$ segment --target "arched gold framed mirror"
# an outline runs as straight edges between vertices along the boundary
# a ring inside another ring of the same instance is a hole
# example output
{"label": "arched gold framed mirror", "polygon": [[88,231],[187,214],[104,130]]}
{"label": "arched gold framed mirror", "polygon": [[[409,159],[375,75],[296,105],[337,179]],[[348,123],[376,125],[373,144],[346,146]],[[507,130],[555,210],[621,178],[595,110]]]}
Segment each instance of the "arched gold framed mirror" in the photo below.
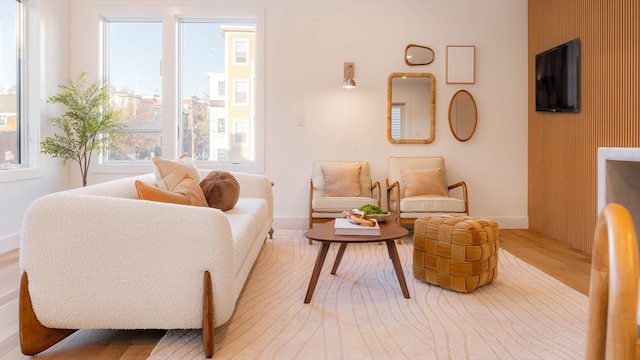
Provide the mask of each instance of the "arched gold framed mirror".
{"label": "arched gold framed mirror", "polygon": [[471,138],[475,131],[477,123],[477,109],[475,101],[472,95],[467,90],[459,90],[453,95],[449,105],[449,110],[448,114],[449,118],[449,125],[452,133],[455,138],[460,141],[466,141]]}
{"label": "arched gold framed mirror", "polygon": [[388,78],[387,115],[387,137],[390,143],[407,144],[427,144],[433,142],[435,135],[435,77],[429,73],[391,73]]}
{"label": "arched gold framed mirror", "polygon": [[410,66],[427,65],[433,62],[434,58],[434,53],[432,49],[428,47],[414,44],[408,44],[405,49],[405,55],[404,59],[406,64]]}

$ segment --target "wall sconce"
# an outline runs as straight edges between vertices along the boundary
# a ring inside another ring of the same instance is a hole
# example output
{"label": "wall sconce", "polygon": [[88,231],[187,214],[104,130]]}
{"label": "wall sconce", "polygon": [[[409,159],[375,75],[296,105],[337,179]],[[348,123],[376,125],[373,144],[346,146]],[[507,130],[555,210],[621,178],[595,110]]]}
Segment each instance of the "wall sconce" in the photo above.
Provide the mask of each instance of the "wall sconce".
{"label": "wall sconce", "polygon": [[342,87],[347,89],[354,88],[356,87],[356,83],[354,79],[354,63],[352,62],[345,62],[344,65],[344,79],[342,83]]}

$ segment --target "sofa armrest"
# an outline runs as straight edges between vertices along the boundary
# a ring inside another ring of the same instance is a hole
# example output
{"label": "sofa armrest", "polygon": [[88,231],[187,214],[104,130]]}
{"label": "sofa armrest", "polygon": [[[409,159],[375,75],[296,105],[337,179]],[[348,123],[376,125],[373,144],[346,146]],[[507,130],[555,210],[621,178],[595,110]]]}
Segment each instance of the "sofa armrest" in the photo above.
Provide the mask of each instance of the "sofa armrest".
{"label": "sofa armrest", "polygon": [[29,275],[29,289],[35,314],[44,326],[55,328],[199,328],[202,324],[202,281],[204,271],[211,271],[214,294],[214,315],[218,326],[232,315],[234,304],[228,301],[234,291],[234,251],[230,225],[225,215],[218,209],[162,203],[142,200],[60,193],[40,197],[32,203],[25,213],[20,250],[20,267]]}
{"label": "sofa armrest", "polygon": [[272,191],[273,184],[266,176],[259,174],[255,174],[239,172],[231,172],[232,174],[237,180],[240,186],[240,197],[254,197],[266,199],[269,205],[269,217],[273,219],[273,189]]}

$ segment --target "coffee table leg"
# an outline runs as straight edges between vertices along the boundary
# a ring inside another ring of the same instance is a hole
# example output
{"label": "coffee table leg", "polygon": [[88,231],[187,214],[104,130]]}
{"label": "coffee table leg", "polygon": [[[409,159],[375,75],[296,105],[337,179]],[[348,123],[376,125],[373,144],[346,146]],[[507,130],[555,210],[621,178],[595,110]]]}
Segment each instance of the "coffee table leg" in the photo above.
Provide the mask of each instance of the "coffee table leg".
{"label": "coffee table leg", "polygon": [[321,270],[329,249],[331,242],[322,242],[317,257],[308,288],[304,302],[306,304],[310,302],[312,296],[316,286]]}
{"label": "coffee table leg", "polygon": [[341,243],[340,247],[339,249],[331,271],[331,275],[335,275],[340,264],[343,256],[345,252],[347,245],[347,243]]}
{"label": "coffee table leg", "polygon": [[404,296],[407,300],[410,298],[409,292],[406,283],[404,275],[394,240],[387,240],[386,242],[390,258],[391,258],[398,280]]}

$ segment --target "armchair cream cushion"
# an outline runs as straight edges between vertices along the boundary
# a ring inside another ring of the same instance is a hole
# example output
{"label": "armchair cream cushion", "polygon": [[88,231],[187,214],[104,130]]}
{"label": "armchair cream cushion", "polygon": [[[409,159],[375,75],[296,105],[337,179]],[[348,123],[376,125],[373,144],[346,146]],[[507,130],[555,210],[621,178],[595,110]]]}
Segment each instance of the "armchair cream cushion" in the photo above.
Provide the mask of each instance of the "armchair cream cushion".
{"label": "armchair cream cushion", "polygon": [[410,217],[419,217],[425,214],[419,214],[421,213],[441,213],[445,214],[452,213],[465,213],[465,204],[463,200],[457,198],[445,196],[429,196],[422,195],[420,196],[406,197],[400,201],[400,207],[404,215],[414,214]]}

